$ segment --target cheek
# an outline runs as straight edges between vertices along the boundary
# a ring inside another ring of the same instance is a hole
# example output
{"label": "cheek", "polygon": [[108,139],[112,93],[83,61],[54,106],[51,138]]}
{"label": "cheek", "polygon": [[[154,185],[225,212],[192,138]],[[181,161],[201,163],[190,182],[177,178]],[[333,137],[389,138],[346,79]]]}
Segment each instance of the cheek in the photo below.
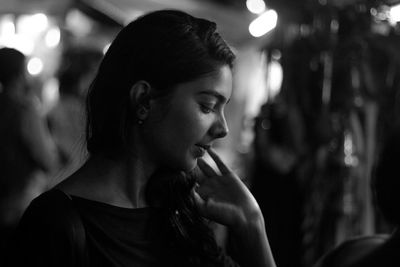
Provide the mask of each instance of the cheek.
{"label": "cheek", "polygon": [[205,134],[206,130],[206,122],[199,116],[195,113],[191,113],[182,111],[182,112],[178,113],[173,117],[172,117],[170,125],[172,126],[173,132],[172,130],[173,135],[172,137],[177,140],[177,145],[180,144],[184,146],[188,143],[198,142],[200,137]]}
{"label": "cheek", "polygon": [[161,115],[161,111],[151,118],[151,122],[148,129],[147,138],[151,137],[150,144],[158,146],[158,149],[167,150],[163,153],[178,154],[186,153],[187,150],[196,143],[202,141],[207,133],[212,124],[212,116],[209,114],[205,114],[201,112],[194,102],[190,104],[188,100],[186,103],[182,102],[171,107]]}

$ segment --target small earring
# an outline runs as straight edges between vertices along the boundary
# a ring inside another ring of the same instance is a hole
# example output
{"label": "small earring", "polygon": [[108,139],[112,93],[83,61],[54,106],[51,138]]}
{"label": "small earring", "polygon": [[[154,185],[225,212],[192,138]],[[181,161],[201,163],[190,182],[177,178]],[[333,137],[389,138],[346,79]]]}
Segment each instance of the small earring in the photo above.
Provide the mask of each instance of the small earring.
{"label": "small earring", "polygon": [[137,110],[137,116],[139,117],[137,121],[138,124],[141,125],[143,124],[144,120],[143,118],[145,117],[148,111],[146,107],[142,106]]}
{"label": "small earring", "polygon": [[139,112],[140,115],[145,115],[147,113],[147,109],[145,107],[141,107],[138,112]]}

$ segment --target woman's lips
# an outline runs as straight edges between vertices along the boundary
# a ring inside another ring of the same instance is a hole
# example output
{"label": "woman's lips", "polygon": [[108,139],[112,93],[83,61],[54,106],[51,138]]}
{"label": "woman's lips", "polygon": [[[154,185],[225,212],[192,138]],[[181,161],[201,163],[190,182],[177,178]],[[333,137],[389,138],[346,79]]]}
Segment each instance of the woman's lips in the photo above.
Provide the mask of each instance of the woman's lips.
{"label": "woman's lips", "polygon": [[210,145],[200,144],[196,144],[196,146],[198,146],[204,149],[204,150],[208,150],[211,146]]}
{"label": "woman's lips", "polygon": [[204,156],[206,152],[210,147],[211,146],[207,145],[196,144],[195,147],[196,147],[195,152],[195,156],[198,157],[202,157]]}

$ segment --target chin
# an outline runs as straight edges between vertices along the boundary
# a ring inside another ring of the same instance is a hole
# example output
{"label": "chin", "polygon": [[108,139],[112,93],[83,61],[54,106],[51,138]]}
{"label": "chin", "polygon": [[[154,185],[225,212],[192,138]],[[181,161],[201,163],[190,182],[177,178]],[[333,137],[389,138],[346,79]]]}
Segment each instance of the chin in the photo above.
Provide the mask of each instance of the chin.
{"label": "chin", "polygon": [[197,164],[197,158],[192,158],[187,160],[186,159],[186,163],[185,161],[183,165],[182,163],[182,168],[181,170],[185,172],[189,172],[196,168]]}
{"label": "chin", "polygon": [[194,169],[196,168],[197,164],[197,159],[193,160],[191,163],[187,163],[184,167],[183,169],[182,167],[182,171],[186,172],[190,172]]}

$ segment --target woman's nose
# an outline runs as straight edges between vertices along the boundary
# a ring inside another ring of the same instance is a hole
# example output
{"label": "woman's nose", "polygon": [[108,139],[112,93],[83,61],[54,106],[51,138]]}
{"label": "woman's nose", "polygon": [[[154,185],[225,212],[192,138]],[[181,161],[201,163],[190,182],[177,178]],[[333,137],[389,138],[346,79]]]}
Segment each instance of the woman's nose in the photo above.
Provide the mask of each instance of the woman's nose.
{"label": "woman's nose", "polygon": [[212,132],[212,136],[215,138],[222,138],[226,136],[228,134],[229,130],[226,120],[223,114],[222,116],[218,116],[214,125],[213,124]]}

